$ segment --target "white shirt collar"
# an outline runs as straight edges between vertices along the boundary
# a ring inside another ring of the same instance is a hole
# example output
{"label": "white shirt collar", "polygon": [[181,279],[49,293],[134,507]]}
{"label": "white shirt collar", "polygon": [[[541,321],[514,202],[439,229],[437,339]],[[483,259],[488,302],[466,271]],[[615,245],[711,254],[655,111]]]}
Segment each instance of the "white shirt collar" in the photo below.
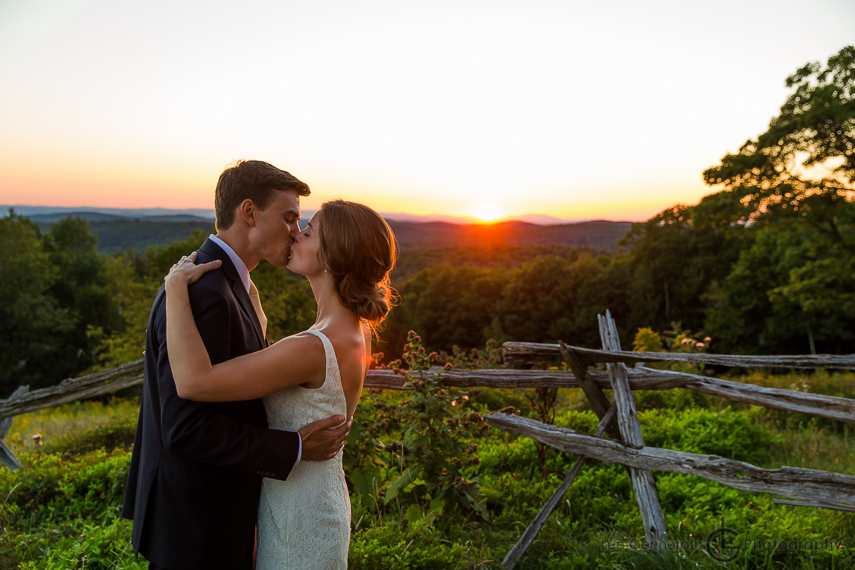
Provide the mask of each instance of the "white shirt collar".
{"label": "white shirt collar", "polygon": [[250,274],[245,264],[229,245],[213,234],[208,237],[220,247],[224,250],[234,265],[238,273],[248,294],[250,290]]}

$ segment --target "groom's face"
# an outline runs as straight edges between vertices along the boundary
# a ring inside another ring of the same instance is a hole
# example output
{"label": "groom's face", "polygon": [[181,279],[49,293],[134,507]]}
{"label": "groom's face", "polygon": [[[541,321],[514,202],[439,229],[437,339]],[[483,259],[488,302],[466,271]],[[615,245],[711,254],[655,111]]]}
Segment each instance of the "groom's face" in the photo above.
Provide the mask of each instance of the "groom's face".
{"label": "groom's face", "polygon": [[294,236],[299,232],[298,220],[300,219],[300,210],[299,197],[295,191],[276,191],[274,197],[263,211],[256,211],[256,222],[252,232],[251,242],[261,257],[276,266],[283,267],[287,265]]}

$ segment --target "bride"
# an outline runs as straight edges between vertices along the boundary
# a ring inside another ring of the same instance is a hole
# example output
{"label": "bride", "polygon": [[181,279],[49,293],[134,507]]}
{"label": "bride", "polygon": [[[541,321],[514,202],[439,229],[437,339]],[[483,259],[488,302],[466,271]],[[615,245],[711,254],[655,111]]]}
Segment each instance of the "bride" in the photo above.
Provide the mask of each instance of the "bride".
{"label": "bride", "polygon": [[[265,349],[212,366],[192,314],[187,286],[220,265],[220,261],[194,265],[195,253],[175,265],[166,278],[167,347],[178,395],[185,399],[208,402],[251,400],[262,396],[270,428],[293,431],[313,421],[338,414],[353,417],[370,361],[371,334],[386,317],[393,302],[389,275],[397,257],[394,235],[378,212],[357,203],[337,200],[324,203],[305,229],[295,237],[288,268],[307,277],[318,305],[316,322],[309,330],[286,338]],[[340,451],[333,459],[320,462],[300,461],[285,481],[264,478],[259,508],[257,570],[346,568],[350,528],[350,505]]]}

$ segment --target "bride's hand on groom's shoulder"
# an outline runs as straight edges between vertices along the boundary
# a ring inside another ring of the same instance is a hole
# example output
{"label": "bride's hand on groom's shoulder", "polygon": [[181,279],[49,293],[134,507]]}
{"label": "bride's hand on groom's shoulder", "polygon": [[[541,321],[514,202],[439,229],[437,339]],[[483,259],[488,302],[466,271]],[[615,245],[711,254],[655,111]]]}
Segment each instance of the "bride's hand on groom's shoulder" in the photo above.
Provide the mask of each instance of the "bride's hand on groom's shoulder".
{"label": "bride's hand on groom's shoulder", "polygon": [[164,277],[167,287],[174,286],[186,286],[198,280],[203,275],[209,271],[219,268],[221,264],[221,260],[215,260],[211,262],[195,265],[197,254],[194,250],[189,256],[184,256],[175,264],[171,268],[168,274]]}
{"label": "bride's hand on groom's shoulder", "polygon": [[310,423],[298,430],[302,440],[302,449],[301,460],[314,461],[323,461],[331,459],[341,450],[348,435],[353,420],[351,418],[346,421],[344,416],[340,415]]}

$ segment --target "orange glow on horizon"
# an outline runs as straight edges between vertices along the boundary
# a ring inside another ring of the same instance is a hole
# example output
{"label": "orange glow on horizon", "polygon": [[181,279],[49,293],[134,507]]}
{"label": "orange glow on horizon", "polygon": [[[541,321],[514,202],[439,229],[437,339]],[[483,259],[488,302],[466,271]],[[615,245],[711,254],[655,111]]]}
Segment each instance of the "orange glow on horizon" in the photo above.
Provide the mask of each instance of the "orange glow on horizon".
{"label": "orange glow on horizon", "polygon": [[[62,157],[52,153],[49,168],[29,157],[6,157],[0,160],[0,205],[124,208],[213,209],[213,195],[217,178],[224,166],[214,159],[206,163],[166,164],[162,162],[155,167],[104,157],[97,163],[67,154]],[[630,200],[617,200],[609,192],[571,191],[562,194],[560,200],[553,201],[534,193],[524,200],[516,192],[497,195],[489,202],[474,202],[460,191],[433,192],[419,187],[401,191],[397,181],[369,187],[353,182],[325,179],[322,172],[308,168],[295,168],[291,171],[300,172],[301,179],[309,181],[313,191],[311,195],[300,200],[304,210],[317,210],[324,201],[340,198],[361,202],[383,213],[401,213],[421,216],[442,215],[459,217],[461,222],[488,223],[522,214],[543,214],[570,221],[599,219],[627,221],[643,221],[678,203],[693,204],[712,190],[705,187],[693,189],[659,188],[639,192]]]}

